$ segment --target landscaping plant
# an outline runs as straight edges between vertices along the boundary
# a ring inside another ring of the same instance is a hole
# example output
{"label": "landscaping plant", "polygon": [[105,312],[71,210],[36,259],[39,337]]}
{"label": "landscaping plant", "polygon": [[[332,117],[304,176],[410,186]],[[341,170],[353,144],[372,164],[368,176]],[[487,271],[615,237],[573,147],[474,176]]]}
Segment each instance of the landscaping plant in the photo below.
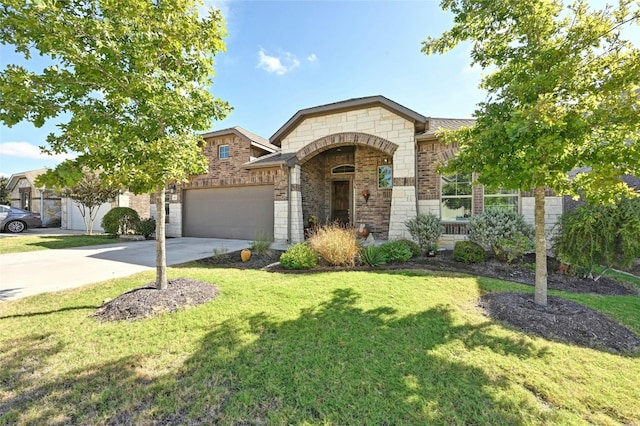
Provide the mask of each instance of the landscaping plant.
{"label": "landscaping plant", "polygon": [[318,263],[318,256],[314,250],[306,243],[299,243],[289,248],[285,253],[281,254],[280,261],[281,265],[286,269],[293,269],[297,270],[314,268]]}
{"label": "landscaping plant", "polygon": [[313,231],[308,241],[310,246],[320,257],[325,262],[329,265],[336,266],[353,266],[356,258],[360,250],[355,233],[352,229],[347,229],[338,224],[334,223],[318,227]]}
{"label": "landscaping plant", "polygon": [[117,207],[111,209],[102,219],[101,224],[105,232],[106,233],[114,235],[124,235],[130,233],[136,229],[137,224],[140,220],[138,213],[134,210],[128,207]]}
{"label": "landscaping plant", "polygon": [[515,211],[495,208],[490,208],[480,215],[476,215],[471,218],[469,224],[469,239],[474,242],[482,246],[485,250],[489,250],[493,252],[497,258],[506,261],[511,261],[518,257],[522,256],[525,252],[534,248],[533,242],[534,230],[533,226],[526,223],[523,216]]}
{"label": "landscaping plant", "polygon": [[380,251],[382,252],[387,263],[403,263],[409,260],[413,256],[412,252],[403,242],[399,241],[390,241],[379,246]]}
{"label": "landscaping plant", "polygon": [[143,219],[138,222],[135,227],[136,234],[141,235],[148,239],[155,233],[156,223],[155,219],[151,218],[146,218],[148,219]]}
{"label": "landscaping plant", "polygon": [[623,198],[618,203],[610,205],[583,205],[572,211],[565,213],[560,220],[557,234],[553,241],[553,249],[560,260],[570,265],[577,272],[585,276],[593,277],[598,270],[597,280],[608,269],[613,267],[626,268],[632,266],[634,261],[640,257],[640,198]]}
{"label": "landscaping plant", "polygon": [[435,249],[438,239],[442,234],[442,227],[440,219],[432,213],[425,214],[420,214],[404,223],[411,235],[417,242],[423,253],[429,250]]}
{"label": "landscaping plant", "polygon": [[249,245],[252,251],[259,255],[264,255],[269,253],[272,242],[270,238],[264,235],[258,235],[255,241],[250,241]]}
{"label": "landscaping plant", "polygon": [[453,253],[453,260],[464,263],[479,263],[484,262],[486,257],[486,253],[483,247],[476,243],[471,241],[459,241],[455,243]]}
{"label": "landscaping plant", "polygon": [[360,251],[359,256],[360,261],[364,264],[373,267],[384,265],[386,261],[385,255],[381,247],[373,245],[364,248]]}
{"label": "landscaping plant", "polygon": [[422,251],[419,245],[415,242],[411,240],[407,239],[401,239],[397,241],[405,245],[412,253],[412,257],[416,257],[421,255]]}

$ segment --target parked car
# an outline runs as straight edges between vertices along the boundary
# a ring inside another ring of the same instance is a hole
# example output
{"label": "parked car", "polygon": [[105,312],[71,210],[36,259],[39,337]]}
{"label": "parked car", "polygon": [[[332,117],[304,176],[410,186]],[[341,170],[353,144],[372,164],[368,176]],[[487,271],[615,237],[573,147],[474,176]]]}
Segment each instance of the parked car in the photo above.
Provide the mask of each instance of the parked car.
{"label": "parked car", "polygon": [[2,205],[0,205],[0,230],[13,233],[18,233],[22,232],[28,228],[41,227],[42,223],[40,214],[13,207]]}

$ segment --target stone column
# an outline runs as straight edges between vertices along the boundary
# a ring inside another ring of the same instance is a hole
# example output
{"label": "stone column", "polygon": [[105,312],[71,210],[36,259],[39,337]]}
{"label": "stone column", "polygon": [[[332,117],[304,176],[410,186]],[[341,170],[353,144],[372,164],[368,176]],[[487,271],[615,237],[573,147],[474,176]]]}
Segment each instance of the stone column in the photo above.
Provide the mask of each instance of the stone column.
{"label": "stone column", "polygon": [[290,169],[291,192],[290,196],[291,196],[290,204],[291,208],[290,217],[290,221],[291,243],[298,243],[304,241],[304,232],[301,187],[301,170],[299,165],[296,165]]}

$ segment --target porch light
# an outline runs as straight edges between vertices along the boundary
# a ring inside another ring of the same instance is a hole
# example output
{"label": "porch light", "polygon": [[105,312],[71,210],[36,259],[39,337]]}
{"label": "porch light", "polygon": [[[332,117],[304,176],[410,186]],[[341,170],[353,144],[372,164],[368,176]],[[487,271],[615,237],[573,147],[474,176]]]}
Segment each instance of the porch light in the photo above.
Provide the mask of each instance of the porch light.
{"label": "porch light", "polygon": [[370,196],[370,193],[368,189],[364,189],[361,193],[365,201],[365,203],[368,203],[368,200]]}
{"label": "porch light", "polygon": [[176,185],[172,185],[169,187],[169,191],[172,195],[173,194],[176,192]]}

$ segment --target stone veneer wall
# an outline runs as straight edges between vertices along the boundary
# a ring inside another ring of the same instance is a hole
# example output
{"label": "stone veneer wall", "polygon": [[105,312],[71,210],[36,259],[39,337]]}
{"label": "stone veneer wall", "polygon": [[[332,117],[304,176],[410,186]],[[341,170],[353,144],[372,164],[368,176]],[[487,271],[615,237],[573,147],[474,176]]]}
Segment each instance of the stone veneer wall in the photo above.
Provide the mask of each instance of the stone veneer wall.
{"label": "stone veneer wall", "polygon": [[39,188],[32,187],[28,179],[23,178],[18,180],[10,195],[10,205],[14,207],[21,208],[21,190],[30,190],[30,203],[29,210],[35,213],[40,213],[43,226],[47,226],[52,220],[61,220],[61,198],[59,194],[53,191],[45,189],[43,194]]}
{"label": "stone veneer wall", "polygon": [[303,224],[307,226],[311,215],[317,216],[322,223],[329,219],[330,212],[325,200],[327,191],[325,182],[326,178],[326,156],[321,154],[304,163],[301,167],[301,187],[303,218]]}

